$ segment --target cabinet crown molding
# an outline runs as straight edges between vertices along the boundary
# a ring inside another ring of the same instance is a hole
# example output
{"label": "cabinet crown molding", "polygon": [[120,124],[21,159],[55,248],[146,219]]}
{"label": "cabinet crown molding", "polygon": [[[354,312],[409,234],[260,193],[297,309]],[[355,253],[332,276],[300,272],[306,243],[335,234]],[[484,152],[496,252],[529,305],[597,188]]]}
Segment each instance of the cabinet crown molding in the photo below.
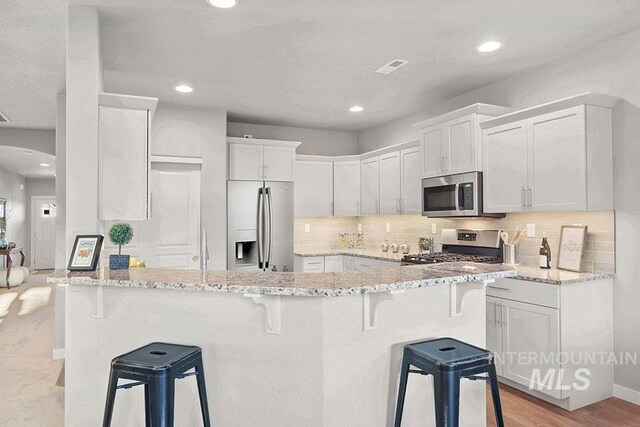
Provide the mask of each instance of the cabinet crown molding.
{"label": "cabinet crown molding", "polygon": [[500,116],[511,112],[514,109],[507,107],[481,103],[477,103],[465,107],[442,114],[413,124],[412,126],[419,129],[432,127],[457,118],[466,116],[470,114],[475,114],[495,116]]}
{"label": "cabinet crown molding", "polygon": [[227,143],[236,143],[252,145],[261,145],[289,147],[295,148],[302,144],[302,142],[294,141],[290,141],[274,140],[253,138],[233,137],[227,137]]}
{"label": "cabinet crown molding", "polygon": [[547,103],[516,111],[480,122],[481,129],[487,129],[517,121],[581,105],[591,105],[608,108],[611,108],[619,102],[620,98],[610,95],[602,94],[594,92],[586,92],[577,95],[557,100]]}
{"label": "cabinet crown molding", "polygon": [[101,92],[99,95],[98,102],[99,106],[103,106],[127,109],[148,110],[149,112],[150,120],[152,118],[156,109],[158,101],[158,98],[138,96]]}

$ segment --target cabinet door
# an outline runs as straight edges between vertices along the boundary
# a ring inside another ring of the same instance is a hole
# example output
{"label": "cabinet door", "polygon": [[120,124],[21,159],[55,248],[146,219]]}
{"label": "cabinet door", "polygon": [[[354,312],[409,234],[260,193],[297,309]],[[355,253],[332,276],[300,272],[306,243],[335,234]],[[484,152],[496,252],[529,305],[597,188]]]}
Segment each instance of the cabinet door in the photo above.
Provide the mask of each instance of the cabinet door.
{"label": "cabinet door", "polygon": [[232,143],[228,145],[229,151],[229,180],[245,180],[260,181],[264,180],[263,159],[264,150],[262,145],[248,144],[242,144]]}
{"label": "cabinet door", "polygon": [[503,358],[502,349],[502,327],[501,322],[502,318],[501,313],[502,307],[500,299],[488,296],[486,300],[486,349],[494,353],[496,357],[495,360],[496,370],[498,375],[502,375],[502,362]]}
{"label": "cabinet door", "polygon": [[483,177],[484,211],[490,213],[522,212],[526,210],[527,164],[527,124],[525,120],[485,130],[483,134],[484,168]]}
{"label": "cabinet door", "polygon": [[430,177],[442,175],[444,161],[443,156],[442,148],[447,137],[445,126],[438,126],[438,127],[427,129],[422,132],[422,141],[423,177]]}
{"label": "cabinet door", "polygon": [[443,148],[443,152],[445,169],[447,174],[452,174],[469,172],[477,170],[476,155],[476,146],[477,142],[476,135],[476,115],[472,114],[446,123],[448,137]]}
{"label": "cabinet door", "polygon": [[357,257],[354,257],[354,270],[357,271],[367,272],[376,271],[380,271],[382,268],[382,261],[373,259]]}
{"label": "cabinet door", "polygon": [[578,106],[536,117],[529,120],[529,184],[531,191],[530,209],[534,211],[575,211],[587,209],[587,192],[585,116],[585,106]]}
{"label": "cabinet door", "polygon": [[264,146],[264,172],[265,180],[274,181],[293,181],[295,157],[295,149],[290,147],[270,146]]}
{"label": "cabinet door", "polygon": [[401,201],[400,205],[402,214],[421,214],[421,207],[422,203],[421,196],[422,186],[421,182],[422,174],[422,167],[421,162],[422,154],[419,146],[402,150],[400,153],[401,163]]}
{"label": "cabinet door", "polygon": [[[560,348],[559,323],[559,311],[556,309],[530,304],[508,300],[502,300],[503,332],[503,350],[505,356],[502,376],[527,387],[534,383],[536,390],[556,398],[562,398],[562,391],[556,384],[561,373],[557,358]],[[544,380],[546,376],[548,384],[542,384],[537,379]],[[519,360],[523,355],[527,357],[525,361]]]}
{"label": "cabinet door", "polygon": [[100,216],[102,220],[125,220],[132,221],[148,219],[148,176],[149,172],[148,135],[148,111],[99,106],[99,178],[100,188],[99,192]]}
{"label": "cabinet door", "polygon": [[380,181],[379,204],[380,202],[379,213],[383,215],[395,215],[400,213],[400,200],[401,196],[400,191],[401,184],[400,163],[400,152],[394,152],[382,155],[379,159]]}
{"label": "cabinet door", "polygon": [[377,215],[379,212],[379,158],[375,157],[361,161],[361,215]]}
{"label": "cabinet door", "polygon": [[334,162],[334,175],[333,179],[334,189],[334,216],[358,216],[360,213],[360,162],[357,161]]}
{"label": "cabinet door", "polygon": [[294,187],[294,215],[297,217],[309,217],[332,216],[333,192],[333,162],[305,161],[297,161],[296,165]]}
{"label": "cabinet door", "polygon": [[343,258],[345,258],[341,255],[333,255],[331,256],[325,256],[324,268],[324,272],[339,272],[344,271]]}

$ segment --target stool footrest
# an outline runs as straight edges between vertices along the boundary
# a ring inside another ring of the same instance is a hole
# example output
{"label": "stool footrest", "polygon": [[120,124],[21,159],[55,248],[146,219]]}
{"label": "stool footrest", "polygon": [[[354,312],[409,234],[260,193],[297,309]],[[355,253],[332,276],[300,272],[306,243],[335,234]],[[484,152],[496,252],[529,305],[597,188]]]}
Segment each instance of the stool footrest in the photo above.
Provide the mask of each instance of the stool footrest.
{"label": "stool footrest", "polygon": [[481,380],[487,382],[491,379],[487,376],[469,375],[470,376],[466,376],[467,379],[476,381],[477,380]]}
{"label": "stool footrest", "polygon": [[417,373],[423,375],[430,375],[430,374],[421,370],[414,370],[410,369],[409,372],[410,373]]}
{"label": "stool footrest", "polygon": [[195,372],[189,372],[177,375],[176,378],[177,379],[182,379],[186,377],[191,376],[197,375],[197,372],[193,371]]}
{"label": "stool footrest", "polygon": [[136,386],[147,384],[146,382],[140,381],[136,381],[138,382],[133,382],[120,385],[117,386],[116,389],[129,389]]}

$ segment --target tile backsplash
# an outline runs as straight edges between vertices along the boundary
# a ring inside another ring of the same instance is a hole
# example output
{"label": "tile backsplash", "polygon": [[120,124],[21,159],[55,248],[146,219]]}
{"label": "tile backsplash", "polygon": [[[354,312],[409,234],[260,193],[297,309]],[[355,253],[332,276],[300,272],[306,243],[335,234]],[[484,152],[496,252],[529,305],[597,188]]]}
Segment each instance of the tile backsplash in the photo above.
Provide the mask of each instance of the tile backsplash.
{"label": "tile backsplash", "polygon": [[[436,250],[440,250],[440,233],[443,228],[500,229],[513,233],[516,227],[526,228],[527,224],[536,224],[536,238],[525,238],[520,245],[521,255],[521,264],[538,266],[538,252],[543,232],[547,233],[548,240],[552,254],[552,267],[557,266],[558,251],[561,225],[588,225],[587,243],[583,264],[583,271],[615,272],[615,215],[613,211],[594,212],[512,213],[503,218],[445,219],[428,218],[416,215],[352,217],[318,218],[295,218],[295,250],[304,252],[336,248],[338,243],[338,232],[357,232],[359,223],[364,234],[364,241],[366,248],[373,249],[386,240],[390,243],[401,244],[407,242],[412,253],[417,252],[417,242],[419,237],[435,237]],[[432,234],[432,224],[436,224],[436,234]],[[309,232],[305,232],[305,227],[308,223]],[[390,232],[386,232],[388,223]]]}

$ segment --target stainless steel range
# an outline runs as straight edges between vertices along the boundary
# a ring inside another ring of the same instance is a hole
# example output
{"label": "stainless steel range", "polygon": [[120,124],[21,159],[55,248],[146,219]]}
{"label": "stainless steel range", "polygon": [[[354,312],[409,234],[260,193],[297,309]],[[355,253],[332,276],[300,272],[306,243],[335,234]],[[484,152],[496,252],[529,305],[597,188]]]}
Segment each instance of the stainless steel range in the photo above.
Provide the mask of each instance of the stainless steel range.
{"label": "stainless steel range", "polygon": [[442,252],[431,253],[427,254],[409,254],[404,256],[401,263],[402,265],[423,264],[432,264],[457,261],[487,263],[502,263],[502,241],[500,238],[500,230],[445,229],[443,229],[441,234],[442,248]]}

